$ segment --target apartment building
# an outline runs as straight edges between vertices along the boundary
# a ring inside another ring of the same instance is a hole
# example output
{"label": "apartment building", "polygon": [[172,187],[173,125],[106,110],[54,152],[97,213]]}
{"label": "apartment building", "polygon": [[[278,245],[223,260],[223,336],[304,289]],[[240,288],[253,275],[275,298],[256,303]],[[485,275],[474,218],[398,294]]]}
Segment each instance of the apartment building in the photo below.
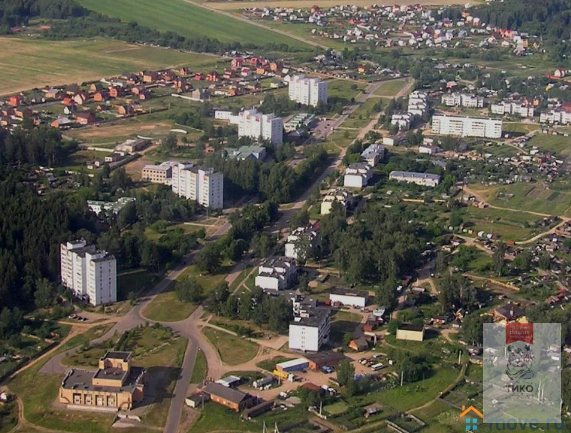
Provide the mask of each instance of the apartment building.
{"label": "apartment building", "polygon": [[352,203],[353,199],[353,194],[348,190],[339,188],[331,190],[325,195],[321,204],[321,209],[320,211],[321,215],[326,215],[330,213],[334,202],[342,206],[344,213],[348,206]]}
{"label": "apartment building", "polygon": [[90,210],[98,215],[102,213],[103,211],[108,214],[117,214],[128,204],[137,200],[132,197],[121,197],[115,202],[110,202],[90,200],[87,201],[87,205]]}
{"label": "apartment building", "polygon": [[142,170],[142,181],[149,181],[153,183],[165,184],[167,185],[171,184],[172,178],[172,168],[180,163],[172,161],[166,161],[162,163],[157,165],[151,164],[145,165]]}
{"label": "apartment building", "polygon": [[432,132],[436,134],[466,137],[501,138],[502,134],[502,120],[480,118],[466,117],[439,115],[434,115],[432,121]]}
{"label": "apartment building", "polygon": [[419,91],[414,91],[409,95],[408,106],[407,112],[411,115],[415,115],[422,116],[428,111],[428,93]]}
{"label": "apartment building", "polygon": [[385,146],[378,144],[371,144],[362,152],[361,156],[370,167],[375,167],[379,161],[383,159],[385,154]]}
{"label": "apartment building", "polygon": [[297,102],[304,105],[313,106],[317,106],[319,102],[326,104],[327,102],[327,83],[319,78],[308,78],[302,75],[294,75],[289,82],[288,92],[290,100]]}
{"label": "apartment building", "polygon": [[144,394],[146,370],[140,367],[131,366],[132,356],[130,352],[107,352],[99,361],[98,368],[95,372],[81,369],[71,369],[62,381],[59,391],[59,402],[74,408],[90,408],[108,411],[131,410],[136,403],[144,402]]}
{"label": "apartment building", "polygon": [[276,145],[279,145],[283,143],[283,123],[281,118],[277,117],[273,114],[263,114],[254,109],[241,111],[238,116],[238,137],[249,137],[258,140],[267,140]]}
{"label": "apartment building", "polygon": [[289,288],[295,279],[297,272],[297,268],[294,260],[286,257],[274,257],[266,260],[264,263],[259,266],[258,273],[255,279],[255,286],[259,287],[266,291],[275,292]]}
{"label": "apartment building", "polygon": [[398,125],[399,129],[403,130],[404,129],[409,129],[411,124],[413,114],[409,113],[396,113],[398,114],[393,114],[391,118],[391,125]]}
{"label": "apartment building", "polygon": [[496,103],[491,104],[490,108],[492,114],[503,115],[509,114],[512,115],[517,115],[521,117],[528,118],[534,117],[535,113],[535,108],[532,106],[518,102],[501,101]]}
{"label": "apartment building", "polygon": [[344,178],[344,186],[347,187],[362,188],[366,186],[368,182],[373,176],[373,172],[372,168],[367,164],[359,163],[351,164],[346,168]]}
{"label": "apartment building", "polygon": [[303,250],[303,246],[307,246],[311,248],[317,247],[318,243],[318,230],[314,224],[310,224],[304,227],[299,227],[292,231],[292,232],[288,237],[285,246],[285,257],[297,260],[303,259],[307,259],[307,257],[300,257],[307,252]]}
{"label": "apartment building", "polygon": [[181,164],[174,165],[172,172],[172,178],[171,187],[173,192],[177,195],[188,199],[197,201],[202,206],[213,209],[223,209],[223,174],[215,171],[213,168],[206,168],[196,167],[191,164]]}
{"label": "apartment building", "polygon": [[451,93],[442,95],[441,104],[451,107],[478,108],[483,108],[484,104],[484,98],[479,96],[461,93]]}
{"label": "apartment building", "polygon": [[561,124],[567,124],[571,123],[571,111],[567,111],[562,109],[555,109],[548,112],[544,112],[540,114],[540,123]]}
{"label": "apartment building", "polygon": [[72,290],[75,295],[86,300],[93,306],[112,303],[117,302],[116,263],[114,256],[104,251],[98,251],[94,245],[88,245],[86,241],[82,239],[60,244],[61,281],[64,286]]}
{"label": "apartment building", "polygon": [[303,316],[295,317],[289,326],[289,349],[315,352],[319,351],[321,347],[329,341],[330,329],[330,323],[329,310],[325,308],[315,308],[306,312]]}
{"label": "apartment building", "polygon": [[410,172],[400,171],[392,171],[389,175],[389,180],[393,180],[401,182],[412,183],[423,186],[434,187],[438,185],[440,180],[440,176],[438,175],[427,173]]}

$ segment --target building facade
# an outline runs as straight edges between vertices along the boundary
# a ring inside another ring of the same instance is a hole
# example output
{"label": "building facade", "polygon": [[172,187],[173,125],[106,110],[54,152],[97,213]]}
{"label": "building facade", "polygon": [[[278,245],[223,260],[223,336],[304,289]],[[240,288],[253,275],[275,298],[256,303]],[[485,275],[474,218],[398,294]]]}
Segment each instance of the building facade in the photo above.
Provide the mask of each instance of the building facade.
{"label": "building facade", "polygon": [[464,117],[438,115],[434,115],[432,121],[432,132],[436,134],[466,137],[501,138],[502,134],[502,121],[495,119]]}
{"label": "building facade", "polygon": [[442,95],[442,104],[451,107],[459,107],[459,106],[467,108],[482,108],[484,105],[484,98],[479,96],[461,93],[450,93]]}
{"label": "building facade", "polygon": [[213,209],[223,209],[223,174],[215,171],[213,168],[207,168],[195,167],[191,164],[177,164],[172,169],[172,178],[171,187],[173,192],[177,195],[188,199],[197,201],[202,206]]}
{"label": "building facade", "polygon": [[108,352],[100,359],[97,371],[92,371],[76,369],[71,369],[63,380],[59,392],[59,402],[72,407],[95,408],[108,411],[131,410],[135,404],[144,401],[145,369],[131,366],[131,352]]}
{"label": "building facade", "polygon": [[88,200],[87,202],[88,208],[99,216],[104,210],[107,214],[111,213],[116,214],[120,212],[126,205],[132,202],[136,201],[136,199],[132,197],[121,197],[115,202],[111,202]]}
{"label": "building facade", "polygon": [[335,288],[330,294],[330,301],[332,305],[338,304],[346,306],[351,306],[359,308],[363,308],[366,306],[368,299],[368,292],[350,289],[342,288]]}
{"label": "building facade", "polygon": [[314,225],[309,224],[308,226],[303,227],[299,227],[293,231],[288,237],[285,246],[285,257],[297,260],[304,259],[305,261],[308,257],[300,257],[308,252],[302,250],[306,246],[311,249],[317,247],[318,241],[318,232]]}
{"label": "building facade", "polygon": [[346,212],[347,208],[353,200],[353,194],[349,190],[338,188],[330,191],[325,195],[321,204],[321,215],[326,215],[330,213],[333,206],[333,203],[337,203],[342,206],[343,211]]}
{"label": "building facade", "polygon": [[315,352],[319,351],[321,347],[329,341],[330,327],[330,323],[329,310],[324,308],[316,308],[311,310],[305,315],[301,317],[297,317],[289,324],[289,350],[295,350],[310,351]]}
{"label": "building facade", "polygon": [[167,161],[158,165],[150,164],[144,166],[142,172],[142,181],[148,181],[153,183],[166,184],[170,184],[172,179],[172,170],[174,166],[178,165],[178,162]]}
{"label": "building facade", "polygon": [[327,83],[319,78],[310,78],[300,75],[294,75],[289,82],[288,92],[290,100],[297,102],[304,105],[313,106],[317,106],[319,102],[326,104],[327,102]]}
{"label": "building facade", "polygon": [[362,188],[366,186],[373,175],[372,167],[367,164],[355,163],[351,164],[346,168],[344,178],[344,186],[347,187]]}
{"label": "building facade", "polygon": [[383,159],[385,154],[385,147],[380,144],[371,144],[362,152],[361,156],[370,167],[375,167],[379,161]]}
{"label": "building facade", "polygon": [[84,239],[60,244],[61,279],[62,285],[72,290],[74,295],[88,300],[91,305],[99,305],[117,302],[117,290],[116,261],[114,256],[104,251],[98,251],[94,245],[88,245]]}
{"label": "building facade", "polygon": [[270,141],[272,144],[279,145],[283,143],[283,123],[281,118],[277,117],[273,114],[263,114],[254,109],[241,111],[238,116],[238,137],[249,137],[257,140],[261,139]]}

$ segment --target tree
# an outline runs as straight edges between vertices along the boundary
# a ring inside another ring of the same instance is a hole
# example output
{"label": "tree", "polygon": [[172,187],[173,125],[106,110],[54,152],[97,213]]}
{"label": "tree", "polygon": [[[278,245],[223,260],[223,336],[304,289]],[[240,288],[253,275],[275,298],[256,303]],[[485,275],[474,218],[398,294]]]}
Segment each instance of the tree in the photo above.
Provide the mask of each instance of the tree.
{"label": "tree", "polygon": [[114,187],[123,189],[124,190],[132,184],[132,182],[130,178],[123,167],[122,167],[113,171],[111,178],[111,183]]}
{"label": "tree", "polygon": [[443,251],[439,251],[436,256],[435,263],[435,269],[437,274],[443,274],[447,268],[446,257]]}
{"label": "tree", "polygon": [[492,320],[490,316],[482,316],[477,313],[472,313],[465,316],[462,323],[462,334],[463,338],[468,344],[475,345],[483,345],[483,323],[492,323]]}
{"label": "tree", "polygon": [[135,202],[128,202],[125,206],[118,214],[117,222],[120,228],[125,228],[137,221],[137,211]]}
{"label": "tree", "polygon": [[340,386],[344,386],[348,384],[350,380],[354,378],[355,371],[355,367],[347,360],[343,360],[338,364],[337,369],[337,380]]}
{"label": "tree", "polygon": [[539,258],[538,267],[544,270],[549,270],[551,267],[551,260],[550,255],[546,252],[544,252]]}
{"label": "tree", "polygon": [[171,151],[175,149],[176,149],[178,142],[176,135],[174,133],[170,133],[162,140],[161,144],[161,148],[162,148],[167,151]]}
{"label": "tree", "polygon": [[129,290],[127,298],[129,302],[132,306],[136,304],[137,300],[137,296],[135,292]]}
{"label": "tree", "polygon": [[220,269],[221,263],[221,253],[219,249],[215,244],[209,243],[204,246],[196,255],[194,261],[197,269],[211,273],[214,273]]}
{"label": "tree", "polygon": [[343,346],[348,347],[352,340],[352,338],[351,334],[347,333],[344,333],[343,336]]}
{"label": "tree", "polygon": [[203,297],[203,288],[198,282],[195,277],[191,276],[187,276],[179,280],[177,280],[175,289],[178,297],[179,301],[184,302],[191,302],[195,303],[201,301]]}
{"label": "tree", "polygon": [[54,304],[54,293],[52,284],[45,278],[40,278],[36,283],[36,290],[34,294],[34,299],[36,308],[47,308]]}
{"label": "tree", "polygon": [[453,211],[450,216],[450,225],[454,227],[458,227],[463,223],[463,219],[462,214],[458,211]]}
{"label": "tree", "polygon": [[523,272],[526,272],[530,270],[532,261],[532,255],[529,250],[525,250],[516,256],[512,263],[513,266],[519,270]]}
{"label": "tree", "polygon": [[495,273],[499,276],[503,276],[505,269],[505,260],[506,246],[504,242],[499,242],[492,256],[493,268]]}
{"label": "tree", "polygon": [[209,310],[219,314],[223,313],[227,301],[230,296],[229,285],[225,282],[220,282],[209,294],[207,300]]}

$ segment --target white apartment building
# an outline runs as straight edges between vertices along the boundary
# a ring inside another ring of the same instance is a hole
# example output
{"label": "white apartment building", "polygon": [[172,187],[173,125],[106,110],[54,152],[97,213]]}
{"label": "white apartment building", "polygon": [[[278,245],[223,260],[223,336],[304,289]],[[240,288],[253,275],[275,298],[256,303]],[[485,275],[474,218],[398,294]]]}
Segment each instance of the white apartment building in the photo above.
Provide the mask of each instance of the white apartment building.
{"label": "white apartment building", "polygon": [[207,168],[195,167],[191,164],[184,164],[180,163],[172,168],[172,191],[179,196],[196,201],[202,206],[213,209],[223,209],[223,174],[219,172],[215,172],[213,168]]}
{"label": "white apartment building", "polygon": [[540,123],[548,123],[552,124],[556,123],[561,124],[567,124],[571,123],[571,113],[564,110],[556,109],[548,112],[544,112],[540,114]]}
{"label": "white apartment building", "polygon": [[294,318],[294,321],[290,322],[289,329],[289,349],[315,352],[319,351],[321,347],[329,341],[330,329],[330,325],[329,310],[324,308],[315,308],[311,309],[302,316]]}
{"label": "white apartment building", "polygon": [[396,113],[398,114],[393,114],[391,118],[391,125],[398,125],[401,130],[410,128],[412,117],[413,115],[410,113]]}
{"label": "white apartment building", "polygon": [[334,288],[330,294],[331,305],[334,305],[338,303],[344,306],[351,306],[359,308],[364,308],[366,305],[369,297],[368,292],[364,291],[357,290],[344,288]]}
{"label": "white apartment building", "polygon": [[249,137],[257,140],[261,139],[270,141],[273,144],[279,145],[283,143],[283,123],[281,118],[274,116],[274,114],[263,114],[254,109],[241,111],[238,116],[238,137]]}
{"label": "white apartment building", "polygon": [[392,171],[389,175],[389,179],[401,182],[412,183],[423,186],[434,187],[438,185],[440,180],[440,176],[438,175],[426,173],[409,172],[401,171]]}
{"label": "white apartment building", "polygon": [[368,182],[373,176],[373,171],[371,167],[367,164],[355,163],[351,164],[346,168],[344,178],[344,186],[347,187],[362,188],[366,186]]}
{"label": "white apartment building", "polygon": [[504,115],[509,114],[518,115],[525,118],[527,117],[532,118],[535,114],[535,110],[533,106],[528,106],[517,102],[502,101],[495,103],[491,104],[491,114]]}
{"label": "white apartment building", "polygon": [[481,118],[435,115],[432,120],[432,132],[436,134],[466,137],[501,138],[502,134],[502,120]]}
{"label": "white apartment building", "polygon": [[288,92],[290,100],[292,100],[301,104],[316,107],[320,101],[325,105],[327,102],[327,83],[319,78],[308,78],[302,75],[294,75],[289,82]]}
{"label": "white apartment building", "polygon": [[[308,245],[312,248],[317,247],[318,241],[318,231],[310,224],[304,227],[299,227],[292,231],[292,232],[288,237],[285,246],[285,257],[300,260],[300,245]],[[307,257],[303,258],[307,260]]]}
{"label": "white apartment building", "polygon": [[375,167],[379,161],[383,159],[385,154],[385,146],[378,144],[371,144],[362,152],[361,156],[370,167]]}
{"label": "white apartment building", "polygon": [[422,116],[427,112],[428,108],[428,93],[419,91],[414,91],[409,95],[408,106],[408,114]]}
{"label": "white apartment building", "polygon": [[479,96],[461,93],[450,93],[442,95],[442,104],[451,107],[479,108],[483,108],[484,104],[484,98]]}
{"label": "white apartment building", "polygon": [[322,202],[320,211],[321,215],[326,215],[330,213],[333,205],[333,203],[339,203],[345,212],[349,205],[353,200],[353,194],[348,190],[339,188],[330,191],[325,195]]}
{"label": "white apartment building", "polygon": [[255,286],[259,287],[266,291],[271,291],[275,292],[287,289],[293,281],[297,272],[297,268],[294,260],[286,257],[274,257],[266,260],[263,264],[259,266],[258,272],[259,272],[255,279]]}
{"label": "white apartment building", "polygon": [[116,263],[115,257],[104,251],[98,251],[94,245],[88,245],[84,239],[60,244],[61,279],[62,285],[72,290],[76,296],[87,299],[93,306],[117,302]]}

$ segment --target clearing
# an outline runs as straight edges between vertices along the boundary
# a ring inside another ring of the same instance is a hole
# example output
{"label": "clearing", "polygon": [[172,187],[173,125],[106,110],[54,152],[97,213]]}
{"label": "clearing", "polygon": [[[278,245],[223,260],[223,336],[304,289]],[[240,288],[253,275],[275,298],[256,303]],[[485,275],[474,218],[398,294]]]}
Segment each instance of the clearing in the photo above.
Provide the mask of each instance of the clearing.
{"label": "clearing", "polygon": [[108,16],[118,18],[125,22],[135,21],[140,24],[162,31],[171,31],[190,38],[198,38],[206,36],[224,42],[237,42],[256,44],[265,44],[272,43],[281,44],[285,43],[293,47],[309,49],[311,47],[304,43],[267,30],[215,12],[181,0],[79,0],[80,5]]}
{"label": "clearing", "polygon": [[215,63],[218,57],[196,54],[183,53],[176,50],[135,45],[110,39],[100,38],[65,41],[54,41],[8,37],[0,37],[0,94],[7,94],[29,89],[89,81],[128,72],[137,72],[141,70],[180,66],[197,67]]}
{"label": "clearing", "polygon": [[203,334],[208,338],[211,343],[217,350],[223,362],[229,365],[237,365],[245,363],[253,359],[256,355],[258,351],[258,346],[247,339],[243,338],[205,326],[202,330]]}

